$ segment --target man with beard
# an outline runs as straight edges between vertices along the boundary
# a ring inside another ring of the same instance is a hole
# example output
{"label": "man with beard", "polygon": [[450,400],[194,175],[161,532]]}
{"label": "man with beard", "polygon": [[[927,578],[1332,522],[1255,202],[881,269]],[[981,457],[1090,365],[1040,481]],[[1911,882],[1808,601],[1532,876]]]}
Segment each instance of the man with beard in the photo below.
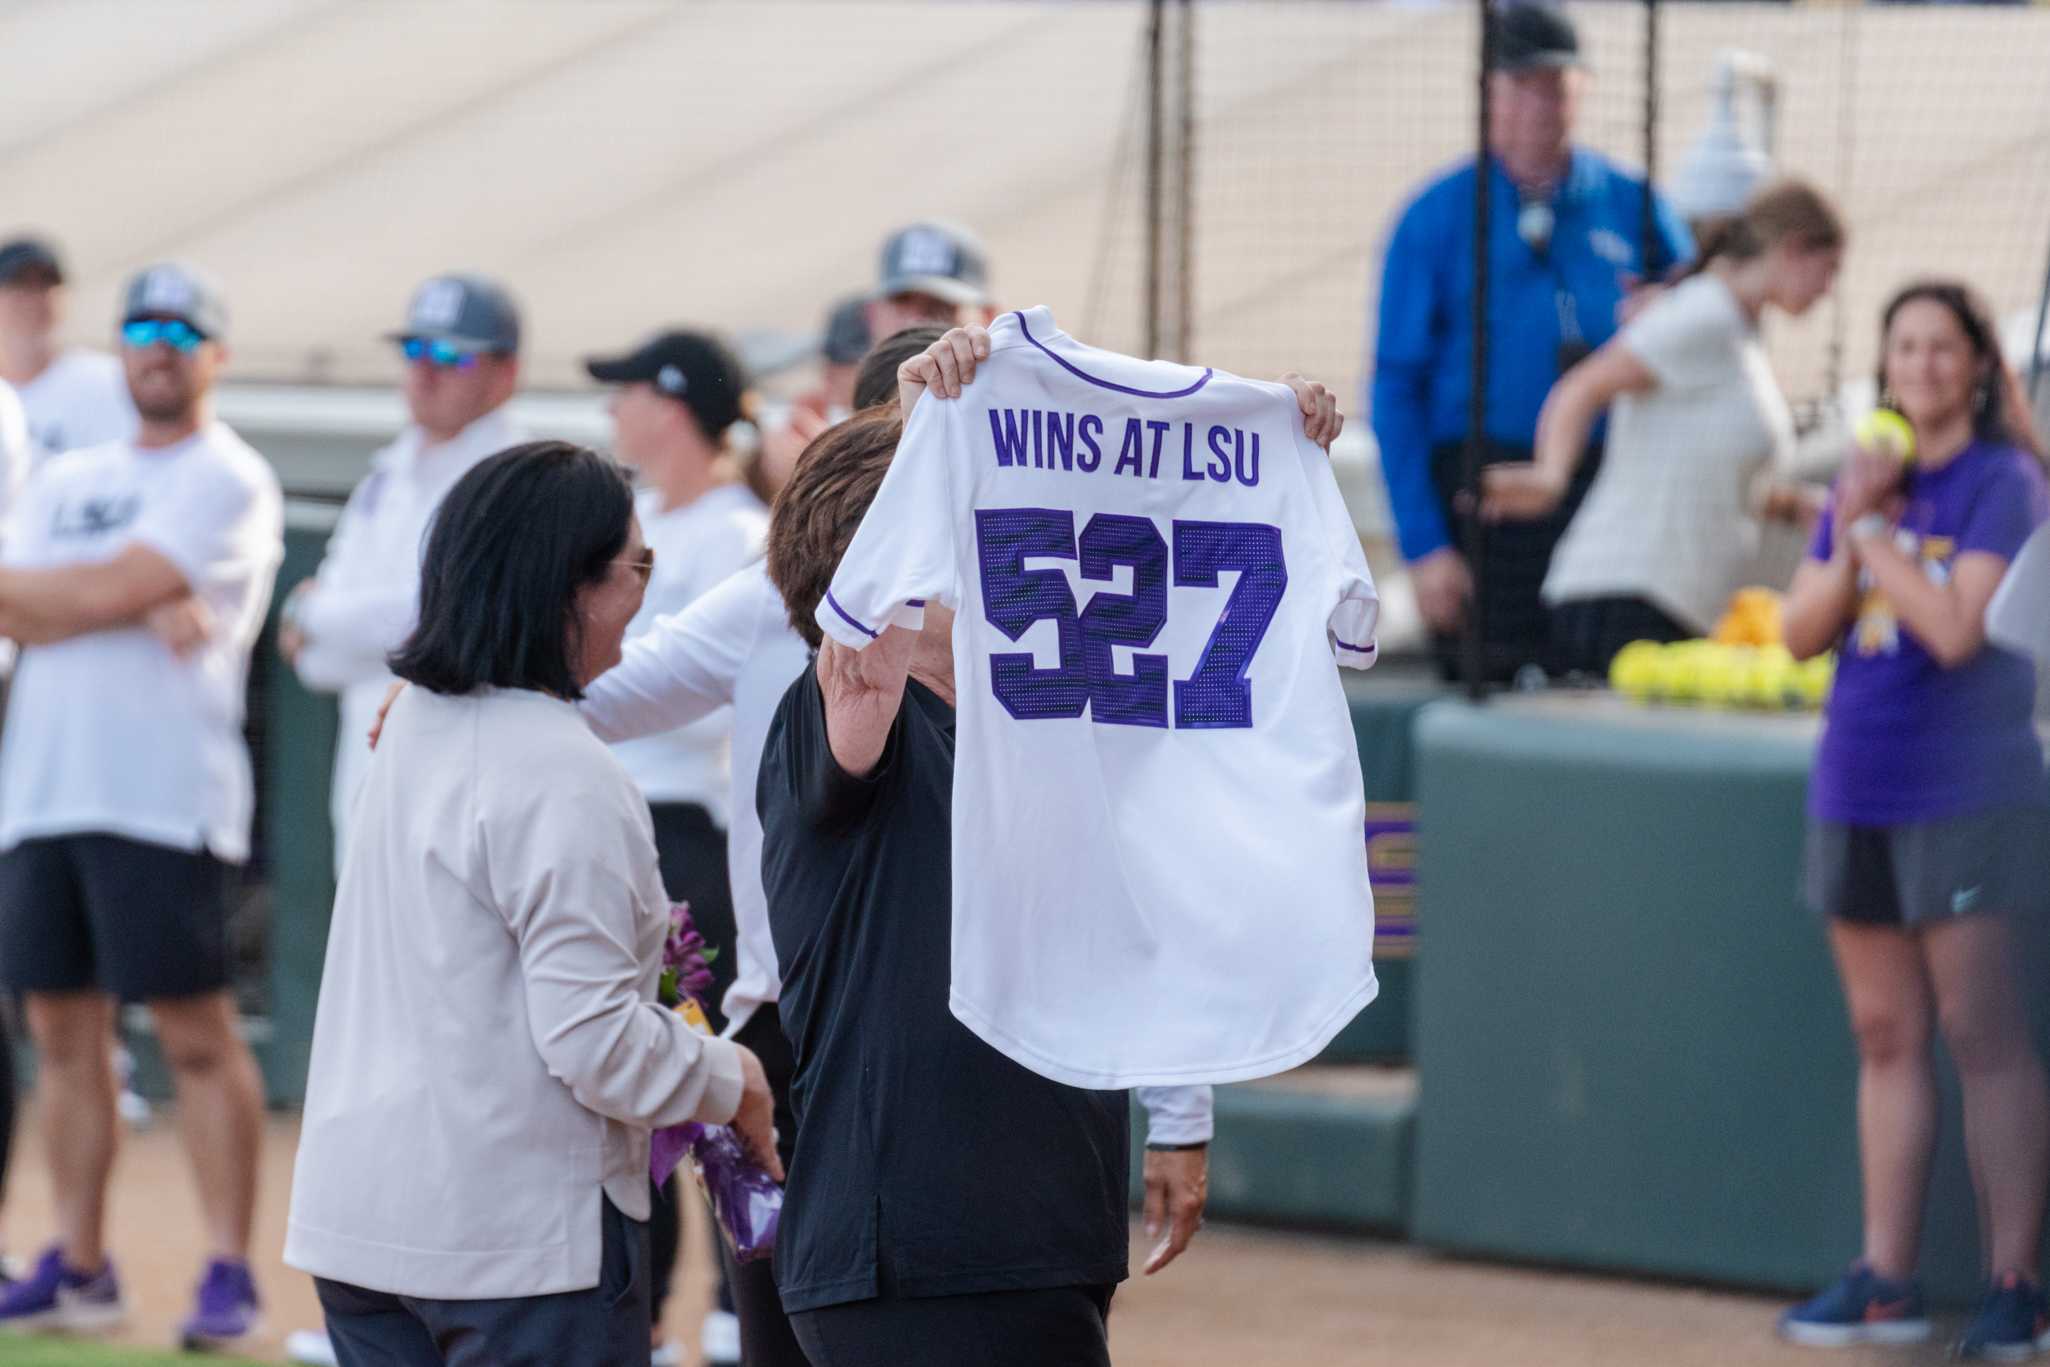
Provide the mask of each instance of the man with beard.
{"label": "man with beard", "polygon": [[[124,294],[121,363],[141,423],[135,435],[43,464],[26,485],[0,542],[0,634],[21,646],[0,760],[0,977],[25,998],[27,1022],[39,1054],[40,1116],[59,1229],[32,1273],[0,1295],[0,1328],[106,1329],[125,1313],[116,1271],[103,1245],[106,1197],[116,1140],[116,1087],[106,1040],[119,1002],[147,1003],[176,1088],[181,1134],[194,1167],[211,1256],[182,1336],[193,1347],[235,1344],[252,1331],[259,1304],[247,1262],[260,1155],[261,1083],[229,993],[228,902],[249,845],[254,786],[242,726],[248,664],[282,555],[282,495],[269,465],[211,413],[209,393],[225,359],[226,309],[214,284],[188,267],[164,263],[138,274]],[[176,649],[151,626],[167,614],[183,623]]]}

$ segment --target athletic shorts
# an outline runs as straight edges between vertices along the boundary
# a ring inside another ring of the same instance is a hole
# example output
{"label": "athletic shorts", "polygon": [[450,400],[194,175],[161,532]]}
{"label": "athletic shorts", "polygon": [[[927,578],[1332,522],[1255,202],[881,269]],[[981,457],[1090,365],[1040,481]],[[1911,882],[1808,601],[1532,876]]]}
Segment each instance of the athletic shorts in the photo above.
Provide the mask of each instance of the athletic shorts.
{"label": "athletic shorts", "polygon": [[0,980],[21,993],[98,990],[132,1003],[188,997],[219,991],[229,985],[228,911],[232,869],[206,851],[191,852],[106,834],[72,834],[28,840],[0,854]]}
{"label": "athletic shorts", "polygon": [[2034,806],[2008,806],[1938,820],[1887,826],[1864,826],[1811,819],[1808,825],[1803,888],[1809,904],[1823,916],[1866,925],[1919,926],[1978,912],[2014,913],[2038,910],[2050,892],[2050,840],[2050,810]]}

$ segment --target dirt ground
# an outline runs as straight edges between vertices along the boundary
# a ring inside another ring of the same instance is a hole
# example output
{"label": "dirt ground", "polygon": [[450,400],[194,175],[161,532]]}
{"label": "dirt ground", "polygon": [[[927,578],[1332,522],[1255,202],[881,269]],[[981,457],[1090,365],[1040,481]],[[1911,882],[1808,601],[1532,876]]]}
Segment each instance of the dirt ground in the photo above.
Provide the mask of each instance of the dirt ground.
{"label": "dirt ground", "polygon": [[[1777,1301],[1661,1285],[1452,1261],[1402,1245],[1212,1226],[1177,1264],[1155,1278],[1136,1278],[1119,1291],[1112,1320],[1114,1356],[1121,1367],[1265,1367],[1269,1364],[1396,1364],[1419,1367],[1764,1367],[1773,1364],[1919,1364],[1943,1361],[1940,1344],[1921,1350],[1819,1355],[1778,1345],[1770,1333]],[[110,1241],[135,1311],[125,1341],[167,1347],[199,1271],[200,1233],[192,1191],[175,1136],[163,1121],[147,1132],[129,1136],[117,1172]],[[285,1332],[317,1323],[317,1305],[308,1279],[281,1266],[280,1257],[297,1123],[278,1117],[268,1127],[258,1239],[258,1276],[267,1300],[268,1333],[251,1355],[278,1359]],[[26,1127],[1,1229],[14,1253],[29,1254],[45,1240],[51,1227],[47,1183],[33,1126]],[[702,1258],[688,1262],[668,1315],[670,1331],[693,1348],[709,1291]],[[688,1250],[704,1247],[702,1217],[694,1201]],[[1143,1262],[1144,1235],[1134,1229],[1133,1266]]]}

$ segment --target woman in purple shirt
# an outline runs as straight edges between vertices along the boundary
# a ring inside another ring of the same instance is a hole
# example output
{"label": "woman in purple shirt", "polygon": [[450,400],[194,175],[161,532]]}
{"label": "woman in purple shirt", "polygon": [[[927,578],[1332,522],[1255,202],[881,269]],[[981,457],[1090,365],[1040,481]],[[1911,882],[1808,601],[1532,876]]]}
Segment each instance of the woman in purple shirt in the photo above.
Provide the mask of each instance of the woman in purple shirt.
{"label": "woman in purple shirt", "polygon": [[2034,1278],[2050,1164],[2050,1097],[2013,972],[2008,917],[2036,909],[2046,890],[2042,855],[2050,827],[2043,755],[2033,726],[2034,666],[1985,640],[1985,609],[2008,563],[2050,508],[2039,447],[1983,302],[1962,284],[1926,281],[1901,291],[1883,313],[1881,398],[1914,428],[1914,456],[1859,449],[1846,466],[1785,604],[1786,644],[1800,658],[1836,648],[1838,667],[1810,786],[1806,896],[1826,918],[1859,1052],[1858,1126],[1864,1197],[1863,1255],[1837,1283],[1780,1320],[1785,1338],[1814,1345],[1917,1342],[1931,1333],[1914,1269],[1939,1108],[1929,1050],[1938,1025],[1962,1080],[1966,1136],[1992,1284],[1959,1346],[1962,1356],[2025,1357],[2050,1344],[2050,1315]]}

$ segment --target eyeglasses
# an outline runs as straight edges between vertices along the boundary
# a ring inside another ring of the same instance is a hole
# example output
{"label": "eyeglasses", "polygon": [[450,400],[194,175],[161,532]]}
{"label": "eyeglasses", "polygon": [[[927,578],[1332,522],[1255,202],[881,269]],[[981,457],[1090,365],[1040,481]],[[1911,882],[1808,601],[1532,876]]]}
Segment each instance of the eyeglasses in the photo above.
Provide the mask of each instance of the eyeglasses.
{"label": "eyeglasses", "polygon": [[177,319],[137,319],[125,323],[122,328],[123,342],[130,348],[141,350],[162,343],[181,353],[191,353],[206,339],[204,335],[185,321]]}
{"label": "eyeglasses", "polygon": [[611,563],[627,565],[635,572],[644,588],[651,582],[655,567],[656,553],[654,547],[650,546],[645,548],[641,556],[636,558],[624,558],[615,560]]}
{"label": "eyeglasses", "polygon": [[400,347],[407,361],[414,363],[427,362],[440,367],[466,370],[476,367],[481,352],[465,349],[443,340],[417,337],[408,337],[401,340]]}

